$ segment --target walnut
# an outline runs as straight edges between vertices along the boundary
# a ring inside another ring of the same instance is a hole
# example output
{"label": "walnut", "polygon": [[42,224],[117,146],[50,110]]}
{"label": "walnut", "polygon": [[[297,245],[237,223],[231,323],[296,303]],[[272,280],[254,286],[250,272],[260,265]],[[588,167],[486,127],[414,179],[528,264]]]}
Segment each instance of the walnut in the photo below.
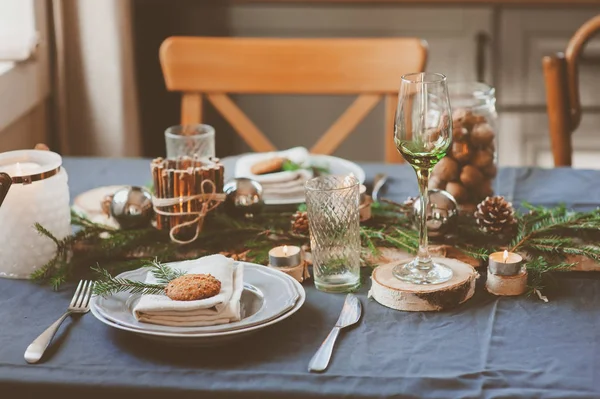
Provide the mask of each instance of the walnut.
{"label": "walnut", "polygon": [[454,181],[458,179],[459,175],[459,166],[457,162],[449,157],[443,157],[439,162],[433,169],[433,175],[444,181]]}
{"label": "walnut", "polygon": [[496,177],[497,173],[497,166],[493,163],[482,169],[483,174],[488,177],[491,178],[492,178]]}
{"label": "walnut", "polygon": [[471,158],[473,152],[470,146],[467,142],[457,141],[453,141],[451,148],[450,154],[452,158],[456,160],[460,164],[464,164],[468,162]]}
{"label": "walnut", "polygon": [[485,149],[480,149],[475,152],[471,161],[471,164],[481,169],[483,169],[494,163],[493,162],[494,157],[493,153]]}
{"label": "walnut", "polygon": [[461,124],[470,131],[474,125],[482,123],[486,121],[485,117],[480,115],[476,115],[471,111],[463,108],[459,108],[453,111],[453,121],[457,122]]}
{"label": "walnut", "polygon": [[476,192],[477,201],[480,201],[489,196],[493,196],[493,192],[492,181],[491,179],[486,179],[477,187]]}
{"label": "walnut", "polygon": [[453,130],[452,135],[453,141],[463,141],[467,139],[468,137],[468,130],[461,125],[458,125],[458,127],[453,127]]}
{"label": "walnut", "polygon": [[468,198],[468,193],[466,189],[461,183],[455,182],[449,182],[446,186],[446,191],[453,196],[456,200],[456,201],[460,203]]}
{"label": "walnut", "polygon": [[471,132],[470,136],[470,140],[473,145],[478,146],[486,146],[493,142],[495,135],[494,131],[490,125],[486,123],[482,123],[474,126]]}
{"label": "walnut", "polygon": [[428,188],[431,189],[444,189],[446,185],[446,182],[441,179],[437,176],[434,175],[429,178],[428,184]]}
{"label": "walnut", "polygon": [[470,165],[465,165],[460,175],[460,180],[466,188],[474,188],[478,186],[482,182],[484,178],[483,174],[474,166]]}
{"label": "walnut", "polygon": [[454,110],[453,111],[452,115],[453,123],[458,123],[462,125],[464,125],[465,120],[467,120],[469,112],[469,111],[463,108],[458,108]]}
{"label": "walnut", "polygon": [[440,136],[440,129],[436,128],[430,128],[425,132],[423,140],[425,142],[434,142],[438,140]]}

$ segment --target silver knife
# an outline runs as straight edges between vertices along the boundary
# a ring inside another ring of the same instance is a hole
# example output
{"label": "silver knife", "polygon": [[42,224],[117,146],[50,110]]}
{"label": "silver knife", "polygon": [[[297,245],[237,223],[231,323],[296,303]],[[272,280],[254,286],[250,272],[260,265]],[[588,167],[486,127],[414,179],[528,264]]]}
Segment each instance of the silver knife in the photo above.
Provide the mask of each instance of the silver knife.
{"label": "silver knife", "polygon": [[361,304],[358,298],[352,294],[348,294],[346,298],[340,315],[335,326],[310,361],[308,367],[308,371],[324,371],[328,366],[332,353],[335,342],[341,329],[357,323],[361,315]]}

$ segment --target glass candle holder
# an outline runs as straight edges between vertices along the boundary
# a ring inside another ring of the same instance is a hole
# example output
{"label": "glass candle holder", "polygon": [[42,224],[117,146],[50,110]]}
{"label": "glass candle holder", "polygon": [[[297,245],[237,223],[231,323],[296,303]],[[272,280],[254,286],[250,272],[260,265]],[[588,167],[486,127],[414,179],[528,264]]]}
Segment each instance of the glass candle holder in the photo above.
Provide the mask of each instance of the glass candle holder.
{"label": "glass candle holder", "polygon": [[330,176],[317,177],[306,182],[305,186],[307,210],[308,214],[315,286],[318,290],[329,292],[346,292],[356,289],[360,283],[360,243],[359,210],[360,197],[358,180],[352,176]]}
{"label": "glass candle holder", "polygon": [[38,222],[58,239],[64,238],[71,233],[68,181],[67,173],[62,167],[62,158],[57,154],[49,151],[35,150],[23,150],[0,153],[0,179],[3,183],[0,188],[0,200],[5,193],[4,199],[0,204],[0,277],[9,278],[25,278],[52,259],[56,251],[56,245],[51,239],[38,233],[34,225]]}
{"label": "glass candle holder", "polygon": [[167,158],[173,159],[186,156],[189,157],[196,157],[201,159],[215,157],[215,131],[213,127],[205,124],[197,124],[195,125],[178,125],[170,127],[165,131],[166,149]]}

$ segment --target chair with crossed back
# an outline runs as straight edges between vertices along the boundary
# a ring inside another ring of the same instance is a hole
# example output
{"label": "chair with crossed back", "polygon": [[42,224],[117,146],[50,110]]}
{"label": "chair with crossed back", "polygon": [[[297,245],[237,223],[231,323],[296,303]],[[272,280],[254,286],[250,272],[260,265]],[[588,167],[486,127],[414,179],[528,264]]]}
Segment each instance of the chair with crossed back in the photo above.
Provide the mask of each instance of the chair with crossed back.
{"label": "chair with crossed back", "polygon": [[551,144],[555,166],[572,166],[572,134],[579,125],[581,118],[581,106],[579,90],[578,65],[581,54],[586,44],[594,35],[600,31],[600,15],[591,19],[579,28],[570,40],[564,53],[560,52],[553,55],[544,57],[542,61],[546,90],[547,110],[549,121]]}
{"label": "chair with crossed back", "polygon": [[403,162],[393,143],[394,117],[401,74],[424,71],[427,57],[427,43],[417,38],[321,39],[227,38],[199,37],[170,37],[163,42],[160,49],[160,60],[167,90],[182,92],[181,107],[181,124],[201,123],[203,113],[203,99],[206,98],[254,151],[263,152],[276,150],[271,142],[230,98],[228,94],[338,94],[359,95],[356,99],[310,149],[312,153],[331,155],[381,99],[385,99],[385,162]]}

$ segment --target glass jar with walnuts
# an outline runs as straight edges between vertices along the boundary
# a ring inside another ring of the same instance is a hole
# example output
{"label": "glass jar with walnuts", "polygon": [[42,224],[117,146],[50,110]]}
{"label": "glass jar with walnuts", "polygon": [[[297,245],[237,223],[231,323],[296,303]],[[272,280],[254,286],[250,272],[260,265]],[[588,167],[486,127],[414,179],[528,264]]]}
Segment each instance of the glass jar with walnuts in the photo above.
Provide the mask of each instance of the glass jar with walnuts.
{"label": "glass jar with walnuts", "polygon": [[471,210],[487,196],[492,196],[494,192],[493,183],[497,173],[497,134],[496,125],[497,115],[495,107],[495,89],[483,83],[469,82],[448,84],[452,110],[453,134],[452,142],[446,154],[434,168],[429,183],[429,188],[444,189],[454,197],[462,209]]}

